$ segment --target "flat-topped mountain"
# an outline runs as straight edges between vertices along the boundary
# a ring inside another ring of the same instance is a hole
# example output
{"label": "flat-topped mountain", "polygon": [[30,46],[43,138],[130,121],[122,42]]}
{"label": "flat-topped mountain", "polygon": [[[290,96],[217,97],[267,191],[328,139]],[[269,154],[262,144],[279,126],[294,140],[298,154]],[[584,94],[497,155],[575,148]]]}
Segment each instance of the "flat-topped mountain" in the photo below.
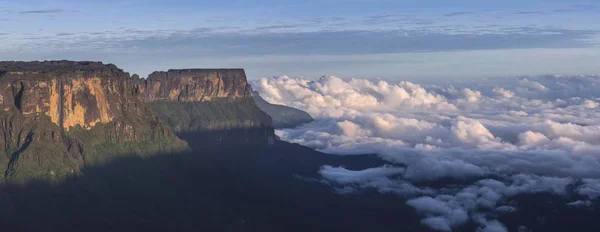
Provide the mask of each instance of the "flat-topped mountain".
{"label": "flat-topped mountain", "polygon": [[142,116],[144,108],[139,106],[137,91],[141,79],[132,77],[127,73],[111,64],[105,65],[99,62],[50,61],[48,62],[0,62],[0,109],[7,111],[14,109],[25,115],[39,114],[48,116],[53,123],[68,131],[77,126],[89,129],[100,123],[108,123],[131,114],[130,116]]}
{"label": "flat-topped mountain", "polygon": [[122,155],[133,155],[146,156],[161,153],[181,152],[188,149],[187,143],[177,137],[168,126],[160,121],[156,113],[141,101],[138,91],[141,79],[134,77],[111,64],[106,65],[99,62],[48,61],[44,62],[0,62],[0,167],[4,168],[0,180],[25,180],[33,178],[63,178],[71,175],[75,175],[88,165],[100,164]]}
{"label": "flat-topped mountain", "polygon": [[159,101],[196,102],[203,102],[210,101],[214,99],[246,99],[250,96],[250,92],[245,73],[243,69],[182,69],[178,70],[170,70],[166,72],[155,72],[149,75],[146,81],[146,87],[143,96],[144,101],[149,102]]}
{"label": "flat-topped mountain", "polygon": [[[163,153],[176,153],[189,149],[185,141],[177,137],[175,133],[204,132],[201,137],[208,141],[241,140],[243,144],[251,141],[264,144],[274,137],[271,118],[259,109],[251,99],[244,71],[240,69],[227,70],[223,69],[213,70],[171,70],[167,72],[155,72],[146,80],[133,76],[114,65],[97,62],[45,61],[41,62],[0,62],[0,168],[5,168],[0,176],[0,180],[24,180],[32,178],[61,178],[71,175],[75,175],[87,166],[103,163],[115,157],[126,155],[148,156]],[[234,140],[228,130],[238,130]]]}
{"label": "flat-topped mountain", "polygon": [[149,104],[160,116],[175,132],[187,137],[184,133],[195,133],[193,137],[199,137],[198,133],[202,133],[202,141],[197,141],[209,146],[226,143],[234,143],[238,145],[264,145],[271,142],[275,139],[273,122],[270,116],[257,107],[251,96],[251,90],[243,69],[181,69],[164,72],[155,72],[149,75],[143,88],[140,89],[143,101]]}
{"label": "flat-topped mountain", "polygon": [[84,73],[123,73],[123,71],[112,64],[105,64],[101,62],[97,62],[87,61],[83,62],[62,60],[60,61],[33,61],[29,62],[21,61],[0,61],[0,72],[13,72],[14,75],[19,72],[38,73],[47,73],[51,72],[56,73],[73,73],[77,72]]}

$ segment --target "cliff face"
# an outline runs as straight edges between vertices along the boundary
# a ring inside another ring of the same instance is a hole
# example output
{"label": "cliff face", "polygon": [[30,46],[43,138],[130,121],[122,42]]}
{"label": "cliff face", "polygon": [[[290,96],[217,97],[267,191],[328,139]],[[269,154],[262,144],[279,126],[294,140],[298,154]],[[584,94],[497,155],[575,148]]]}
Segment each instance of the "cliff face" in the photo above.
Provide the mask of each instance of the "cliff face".
{"label": "cliff face", "polygon": [[99,62],[83,62],[54,61],[50,62],[0,62],[0,166],[6,168],[3,179],[26,177],[61,176],[77,172],[86,165],[102,162],[114,155],[123,154],[149,155],[161,152],[181,151],[187,148],[186,143],[176,137],[141,100],[139,90],[144,84],[143,80],[133,77],[112,65],[105,65]]}
{"label": "cliff face", "polygon": [[140,90],[143,101],[148,103],[174,131],[181,134],[188,133],[203,133],[203,142],[208,143],[241,144],[270,144],[275,139],[272,119],[268,115],[258,108],[252,99],[250,86],[248,85],[244,69],[185,69],[183,70],[170,70],[166,72],[155,72],[150,75],[145,84]]}
{"label": "cliff face", "polygon": [[89,129],[100,123],[107,123],[128,113],[139,114],[138,102],[135,96],[136,87],[139,81],[133,78],[113,65],[104,65],[100,63],[51,62],[39,63],[6,62],[0,64],[0,70],[4,70],[0,80],[0,100],[0,105],[4,112],[14,108],[26,115],[45,115],[50,117],[51,121],[67,131],[76,126],[80,126],[84,128]]}
{"label": "cliff face", "polygon": [[163,101],[174,102],[205,102],[222,99],[233,100],[240,100],[249,98],[250,94],[245,73],[243,69],[185,69],[181,70],[170,70],[166,72],[155,72],[149,75],[142,93],[144,101],[149,102]]}
{"label": "cliff face", "polygon": [[166,72],[155,72],[146,80],[130,75],[113,65],[93,62],[47,61],[43,62],[0,62],[0,172],[0,181],[22,181],[34,178],[55,179],[75,175],[89,165],[101,164],[116,157],[126,155],[148,156],[161,153],[175,153],[189,149],[188,144],[176,136],[175,131],[183,138],[194,143],[198,149],[207,149],[214,145],[269,145],[275,138],[271,117],[258,108],[252,99],[249,86],[243,69],[208,69],[170,70]]}

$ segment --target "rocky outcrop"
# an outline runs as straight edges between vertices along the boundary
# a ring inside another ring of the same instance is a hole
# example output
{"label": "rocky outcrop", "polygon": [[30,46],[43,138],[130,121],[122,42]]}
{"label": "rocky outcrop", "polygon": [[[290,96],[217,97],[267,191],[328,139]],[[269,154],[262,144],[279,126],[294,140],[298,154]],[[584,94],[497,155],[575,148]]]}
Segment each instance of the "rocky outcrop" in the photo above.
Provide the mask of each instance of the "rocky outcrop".
{"label": "rocky outcrop", "polygon": [[278,129],[289,128],[293,128],[301,125],[307,123],[314,121],[311,115],[304,111],[294,108],[286,106],[280,105],[272,104],[268,102],[261,97],[258,92],[254,91],[252,95],[254,101],[258,107],[269,115],[270,115],[274,123],[274,127]]}
{"label": "rocky outcrop", "polygon": [[95,62],[48,61],[44,62],[0,62],[0,166],[6,168],[3,179],[25,179],[31,177],[58,177],[77,172],[86,165],[104,162],[114,156],[126,154],[147,155],[187,150],[187,144],[175,135],[142,100],[140,88],[146,84],[141,78],[131,76],[114,65]]}
{"label": "rocky outcrop", "polygon": [[148,76],[144,86],[140,90],[144,102],[148,103],[173,130],[179,134],[190,133],[203,133],[203,142],[207,143],[240,144],[269,144],[275,139],[273,124],[271,117],[258,108],[252,99],[250,86],[248,85],[244,69],[184,69],[182,70],[170,70],[166,72],[155,72]]}
{"label": "rocky outcrop", "polygon": [[136,87],[140,81],[130,77],[128,73],[124,72],[113,65],[107,65],[97,62],[73,62],[60,61],[56,62],[6,62],[0,63],[0,68],[3,72],[0,81],[1,108],[5,111],[15,108],[25,115],[41,114],[50,117],[51,121],[67,131],[74,127],[78,126],[89,129],[100,123],[108,123],[129,113],[139,114],[140,108],[135,105],[140,103],[135,96]]}
{"label": "rocky outcrop", "polygon": [[176,153],[189,149],[188,144],[176,135],[193,142],[196,148],[203,149],[213,145],[271,145],[275,139],[272,118],[254,104],[244,71],[240,69],[192,69],[153,73],[146,80],[128,74],[114,65],[96,62],[45,61],[41,62],[0,62],[0,172],[0,181],[24,181],[32,178],[61,179],[85,171],[87,166],[101,164],[123,155],[148,156],[164,153]]}
{"label": "rocky outcrop", "polygon": [[233,100],[241,100],[249,98],[250,92],[245,73],[243,69],[184,69],[180,70],[170,70],[166,72],[155,72],[149,75],[142,93],[144,101],[149,102],[163,101],[174,102],[205,102],[222,99]]}

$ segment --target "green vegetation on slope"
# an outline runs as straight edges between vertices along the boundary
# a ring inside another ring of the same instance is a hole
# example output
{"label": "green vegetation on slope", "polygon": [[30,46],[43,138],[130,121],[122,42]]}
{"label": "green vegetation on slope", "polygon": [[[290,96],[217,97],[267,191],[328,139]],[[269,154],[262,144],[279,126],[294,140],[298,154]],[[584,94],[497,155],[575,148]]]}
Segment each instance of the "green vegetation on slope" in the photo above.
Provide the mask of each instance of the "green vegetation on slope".
{"label": "green vegetation on slope", "polygon": [[24,181],[33,177],[40,178],[53,179],[78,172],[82,164],[82,158],[69,153],[60,134],[60,128],[55,124],[51,122],[49,117],[46,116],[26,117],[16,110],[0,111],[0,164],[3,171],[0,175],[2,180],[9,180],[19,182]]}
{"label": "green vegetation on slope", "polygon": [[115,119],[109,123],[97,125],[91,129],[87,130],[78,126],[70,129],[65,135],[79,144],[79,148],[82,152],[85,163],[87,165],[101,164],[114,158],[125,155],[132,155],[144,157],[159,154],[168,154],[181,152],[187,150],[187,143],[176,136],[166,125],[162,124],[154,113],[144,105],[142,115],[129,115],[127,114],[123,117]]}
{"label": "green vegetation on slope", "polygon": [[150,103],[151,108],[158,113],[161,119],[165,122],[176,132],[197,132],[246,128],[273,128],[271,117],[258,108],[251,99],[237,101],[215,100],[208,102],[166,102],[162,101]]}
{"label": "green vegetation on slope", "polygon": [[5,171],[0,174],[0,181],[23,182],[33,179],[44,179],[49,180],[58,179],[77,174],[87,166],[101,164],[123,156],[135,156],[146,157],[159,154],[168,154],[177,153],[188,150],[187,143],[176,136],[167,126],[160,122],[158,118],[148,107],[144,106],[140,115],[129,115],[116,119],[109,123],[99,124],[88,130],[78,126],[71,129],[63,134],[59,126],[51,122],[49,117],[45,115],[23,115],[18,110],[0,111],[0,170]]}

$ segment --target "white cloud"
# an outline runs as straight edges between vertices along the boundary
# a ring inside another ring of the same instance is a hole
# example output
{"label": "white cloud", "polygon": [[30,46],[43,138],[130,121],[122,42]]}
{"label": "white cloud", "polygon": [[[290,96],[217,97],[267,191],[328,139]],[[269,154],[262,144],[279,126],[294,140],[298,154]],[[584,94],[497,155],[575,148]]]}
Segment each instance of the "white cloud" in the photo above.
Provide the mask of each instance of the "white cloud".
{"label": "white cloud", "polygon": [[424,219],[423,218],[422,223],[432,228],[433,229],[440,231],[451,231],[452,229],[449,222],[445,218],[441,217],[428,217]]}
{"label": "white cloud", "polygon": [[372,168],[358,171],[354,171],[341,167],[323,166],[319,172],[325,179],[333,181],[337,183],[343,184],[360,183],[364,183],[372,180],[378,178],[385,178],[392,175],[404,173],[404,168],[399,167],[385,166],[377,168]]}
{"label": "white cloud", "polygon": [[584,179],[583,182],[585,183],[576,190],[581,194],[586,196],[591,199],[595,199],[599,197],[600,197],[600,180],[598,179]]}
{"label": "white cloud", "polygon": [[578,207],[590,207],[592,204],[592,202],[588,200],[578,200],[573,202],[567,203],[567,206]]}
{"label": "white cloud", "polygon": [[416,163],[407,167],[406,172],[404,176],[405,178],[413,181],[434,180],[440,179],[445,177],[449,177],[458,179],[462,179],[474,177],[480,177],[489,172],[485,169],[461,160],[439,160],[432,158],[430,159],[422,159]]}
{"label": "white cloud", "polygon": [[[251,84],[268,101],[306,110],[315,118],[315,122],[296,128],[276,131],[282,139],[315,148],[324,152],[343,155],[378,154],[385,160],[403,165],[401,170],[386,166],[359,172],[325,166],[320,172],[323,178],[338,184],[338,192],[350,193],[362,188],[374,188],[381,192],[396,193],[415,198],[406,202],[424,216],[422,223],[436,230],[447,231],[464,222],[458,212],[466,212],[467,219],[479,223],[481,231],[506,231],[505,227],[491,215],[479,211],[506,213],[518,211],[518,207],[505,204],[504,200],[519,194],[544,192],[559,195],[569,194],[565,190],[568,185],[577,185],[576,190],[584,202],[600,197],[600,109],[598,109],[600,78],[588,76],[571,77],[551,76],[519,78],[485,79],[476,82],[454,83],[450,86],[421,85],[409,82],[372,81],[361,79],[344,79],[336,77],[323,77],[316,81],[285,77],[259,79]],[[418,187],[413,184],[450,178],[469,183],[461,187],[449,186],[437,189]],[[394,169],[393,178],[386,174]]]}
{"label": "white cloud", "polygon": [[513,97],[515,95],[512,91],[502,88],[494,88],[493,91],[498,95],[502,97],[509,98]]}
{"label": "white cloud", "polygon": [[464,223],[471,219],[482,226],[482,231],[506,231],[506,228],[499,222],[494,220],[489,221],[485,218],[486,214],[477,212],[481,209],[494,212],[505,213],[517,211],[515,207],[508,205],[502,205],[505,198],[525,193],[549,192],[557,195],[564,194],[565,188],[574,181],[569,178],[560,178],[526,175],[521,174],[507,178],[504,182],[493,179],[485,179],[478,181],[474,184],[462,189],[448,190],[443,194],[439,194],[434,197],[428,196],[424,196],[413,199],[407,201],[407,204],[413,207],[419,213],[425,216],[422,222],[433,229],[445,231],[448,230],[443,228],[450,228]]}
{"label": "white cloud", "polygon": [[379,167],[356,171],[350,170],[343,167],[334,167],[326,165],[319,170],[320,175],[327,181],[336,185],[344,185],[335,189],[339,194],[348,194],[360,189],[372,188],[382,193],[393,193],[408,196],[413,196],[419,194],[432,194],[433,190],[426,188],[419,188],[404,180],[393,177],[404,173],[405,169],[401,167],[397,167],[386,165]]}
{"label": "white cloud", "polygon": [[591,109],[597,108],[599,104],[598,103],[598,102],[591,100],[585,100],[583,104],[584,107]]}

